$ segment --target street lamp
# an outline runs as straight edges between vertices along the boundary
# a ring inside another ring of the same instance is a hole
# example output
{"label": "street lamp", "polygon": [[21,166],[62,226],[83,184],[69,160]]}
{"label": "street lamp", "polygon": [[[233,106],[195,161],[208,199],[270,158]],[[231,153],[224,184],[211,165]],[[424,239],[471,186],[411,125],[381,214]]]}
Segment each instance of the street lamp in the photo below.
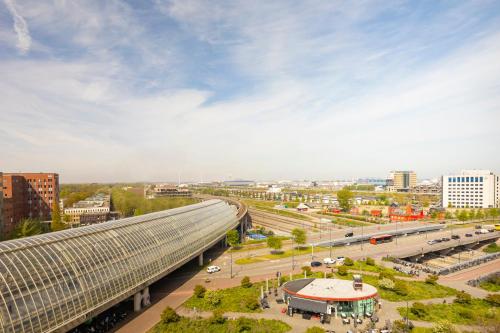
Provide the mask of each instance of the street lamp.
{"label": "street lamp", "polygon": [[332,256],[332,247],[331,232],[331,225],[329,225],[329,230],[330,246],[330,259]]}

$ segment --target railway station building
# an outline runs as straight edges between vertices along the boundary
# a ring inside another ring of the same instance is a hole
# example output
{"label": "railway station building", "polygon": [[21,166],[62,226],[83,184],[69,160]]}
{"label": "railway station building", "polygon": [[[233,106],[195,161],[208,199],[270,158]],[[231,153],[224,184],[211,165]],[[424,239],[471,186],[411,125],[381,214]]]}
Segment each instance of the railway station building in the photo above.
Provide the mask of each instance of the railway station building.
{"label": "railway station building", "polygon": [[362,282],[360,275],[354,275],[353,281],[337,279],[309,278],[290,281],[283,286],[284,295],[284,299],[288,306],[288,314],[292,316],[294,312],[307,312],[330,316],[349,315],[353,314],[359,316],[370,315],[374,312],[377,301],[377,289],[370,285]]}

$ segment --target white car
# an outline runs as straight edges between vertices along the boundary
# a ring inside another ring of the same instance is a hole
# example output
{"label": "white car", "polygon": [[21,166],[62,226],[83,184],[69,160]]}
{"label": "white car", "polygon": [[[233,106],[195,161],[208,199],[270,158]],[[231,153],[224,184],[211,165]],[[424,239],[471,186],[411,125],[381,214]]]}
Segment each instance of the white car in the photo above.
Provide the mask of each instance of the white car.
{"label": "white car", "polygon": [[334,264],[336,262],[335,259],[333,259],[328,257],[323,259],[323,263],[328,265],[329,264]]}
{"label": "white car", "polygon": [[213,273],[218,272],[222,269],[218,266],[208,266],[207,269],[207,273],[211,273],[209,274]]}

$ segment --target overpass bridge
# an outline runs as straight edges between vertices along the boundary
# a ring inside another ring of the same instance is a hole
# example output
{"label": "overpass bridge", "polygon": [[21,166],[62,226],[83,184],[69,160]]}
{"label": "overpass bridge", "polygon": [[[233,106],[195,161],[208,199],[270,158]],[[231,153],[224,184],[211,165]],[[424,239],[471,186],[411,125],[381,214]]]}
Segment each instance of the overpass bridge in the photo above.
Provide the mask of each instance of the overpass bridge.
{"label": "overpass bridge", "polygon": [[224,239],[227,231],[236,228],[244,231],[247,223],[245,206],[238,202],[225,202],[221,200],[209,200],[193,205],[79,228],[66,230],[0,243],[0,332],[13,333],[66,332],[129,297],[134,297],[134,310],[149,305],[149,285],[196,257],[203,263],[203,252]]}
{"label": "overpass bridge", "polygon": [[463,238],[456,240],[451,240],[447,242],[443,242],[431,245],[426,244],[419,248],[414,248],[407,250],[401,250],[395,255],[392,256],[399,259],[407,259],[411,261],[416,261],[428,254],[437,253],[445,255],[458,248],[464,248],[462,249],[472,248],[480,245],[483,243],[495,241],[500,237],[500,232],[494,232],[492,233],[475,235],[469,238]]}

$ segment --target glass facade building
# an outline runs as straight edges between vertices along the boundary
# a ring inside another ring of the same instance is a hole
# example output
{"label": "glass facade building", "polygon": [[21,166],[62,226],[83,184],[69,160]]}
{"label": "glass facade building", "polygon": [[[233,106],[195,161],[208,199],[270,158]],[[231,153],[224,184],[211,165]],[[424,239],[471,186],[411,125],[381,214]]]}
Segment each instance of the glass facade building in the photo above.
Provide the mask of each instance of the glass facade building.
{"label": "glass facade building", "polygon": [[228,230],[237,226],[236,208],[220,200],[209,200],[197,204],[125,219],[0,243],[0,332],[10,333],[31,332],[54,332],[69,328],[74,323],[80,323],[122,300],[127,298],[191,259],[223,238]]}

